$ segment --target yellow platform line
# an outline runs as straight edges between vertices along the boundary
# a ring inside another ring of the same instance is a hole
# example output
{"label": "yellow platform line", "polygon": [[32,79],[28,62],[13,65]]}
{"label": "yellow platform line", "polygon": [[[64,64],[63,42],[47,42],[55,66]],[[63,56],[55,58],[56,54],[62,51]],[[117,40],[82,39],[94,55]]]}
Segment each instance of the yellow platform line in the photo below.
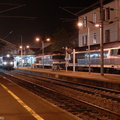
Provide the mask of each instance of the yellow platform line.
{"label": "yellow platform line", "polygon": [[18,97],[5,86],[4,85],[0,83],[0,84],[10,95],[14,97],[17,101],[18,102],[29,112],[32,116],[38,120],[45,120],[42,118],[33,110],[27,105]]}

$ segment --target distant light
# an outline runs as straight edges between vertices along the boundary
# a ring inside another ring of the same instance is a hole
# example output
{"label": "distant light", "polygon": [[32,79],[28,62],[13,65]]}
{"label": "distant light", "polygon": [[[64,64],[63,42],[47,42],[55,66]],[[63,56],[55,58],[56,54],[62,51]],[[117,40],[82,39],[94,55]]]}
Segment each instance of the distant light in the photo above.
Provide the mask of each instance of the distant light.
{"label": "distant light", "polygon": [[95,24],[95,27],[100,27],[100,24]]}
{"label": "distant light", "polygon": [[26,48],[29,48],[29,45],[27,45]]}
{"label": "distant light", "polygon": [[8,64],[6,63],[8,62],[3,62],[4,65]]}
{"label": "distant light", "polygon": [[40,38],[36,38],[36,41],[40,41]]}
{"label": "distant light", "polygon": [[22,46],[19,47],[22,49]]}
{"label": "distant light", "polygon": [[79,22],[78,25],[79,27],[83,26],[83,23]]}
{"label": "distant light", "polygon": [[50,41],[50,38],[48,38],[45,40]]}
{"label": "distant light", "polygon": [[7,57],[10,57],[9,53],[8,55],[7,53]]}
{"label": "distant light", "polygon": [[9,63],[12,65],[15,63],[11,62]]}

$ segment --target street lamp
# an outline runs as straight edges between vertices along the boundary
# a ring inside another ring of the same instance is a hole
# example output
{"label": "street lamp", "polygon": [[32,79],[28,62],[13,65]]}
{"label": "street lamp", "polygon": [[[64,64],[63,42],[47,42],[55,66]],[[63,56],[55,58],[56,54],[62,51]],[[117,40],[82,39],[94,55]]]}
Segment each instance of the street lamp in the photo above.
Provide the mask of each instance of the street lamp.
{"label": "street lamp", "polygon": [[[91,71],[90,68],[90,29],[87,25],[87,31],[88,29],[87,33],[88,31],[88,38],[87,36],[88,42],[88,57],[89,55],[88,59],[89,71],[89,75]],[[81,23],[80,21],[78,24],[78,27],[82,27],[83,25],[82,21]]]}
{"label": "street lamp", "polygon": [[66,71],[67,73],[68,61],[68,56],[67,49],[69,48],[65,47],[65,51],[66,59]]}
{"label": "street lamp", "polygon": [[28,44],[26,47],[27,48],[29,48]]}
{"label": "street lamp", "polygon": [[22,46],[20,46],[21,52],[21,67],[23,67],[22,60],[22,53],[23,49],[22,51]]}
{"label": "street lamp", "polygon": [[29,45],[28,44],[25,48],[24,46],[24,56],[26,52],[26,49],[29,49]]}
{"label": "street lamp", "polygon": [[[44,41],[42,39],[38,38],[36,38],[37,43],[38,42],[41,41],[42,45],[42,59],[43,57],[42,61],[42,65],[43,63],[42,67],[44,70]],[[50,38],[47,38],[46,41],[50,41]]]}
{"label": "street lamp", "polygon": [[103,19],[103,15],[104,17],[103,12],[103,0],[100,0],[100,43],[101,57],[101,75],[104,76],[104,57],[103,44],[103,26],[104,28]]}
{"label": "street lamp", "polygon": [[[104,57],[103,44],[103,22],[102,24],[103,21],[101,23],[101,24],[95,24],[95,27],[99,27],[100,29],[100,47],[101,61],[100,59],[101,63],[100,62],[101,65],[101,75],[104,76]],[[89,64],[89,74],[90,72],[90,28],[88,27],[87,26],[88,30],[88,44],[89,58],[89,62],[88,60]],[[82,23],[78,23],[79,28],[80,27],[84,25]]]}
{"label": "street lamp", "polygon": [[99,27],[100,29],[100,53],[101,57],[100,57],[101,71],[101,76],[104,76],[104,56],[103,43],[103,25],[99,24],[95,24],[95,27]]}
{"label": "street lamp", "polygon": [[[21,49],[21,67],[23,67],[22,56],[23,58],[23,46],[18,47]],[[24,48],[24,56],[25,54],[25,46]],[[27,48],[29,48],[28,44],[26,47]]]}

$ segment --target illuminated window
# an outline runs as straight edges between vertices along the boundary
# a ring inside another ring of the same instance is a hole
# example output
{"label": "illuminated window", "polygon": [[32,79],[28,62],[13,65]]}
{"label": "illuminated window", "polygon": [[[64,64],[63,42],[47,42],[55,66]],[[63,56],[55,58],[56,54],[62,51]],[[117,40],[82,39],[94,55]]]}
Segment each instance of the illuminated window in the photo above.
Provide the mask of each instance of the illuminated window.
{"label": "illuminated window", "polygon": [[93,16],[93,23],[96,23],[96,13],[94,13]]}
{"label": "illuminated window", "polygon": [[83,26],[86,27],[87,27],[87,17],[86,15],[83,19]]}
{"label": "illuminated window", "polygon": [[87,44],[87,35],[83,36],[82,37],[83,46],[86,46]]}
{"label": "illuminated window", "polygon": [[96,44],[96,33],[94,33],[93,39],[93,43]]}

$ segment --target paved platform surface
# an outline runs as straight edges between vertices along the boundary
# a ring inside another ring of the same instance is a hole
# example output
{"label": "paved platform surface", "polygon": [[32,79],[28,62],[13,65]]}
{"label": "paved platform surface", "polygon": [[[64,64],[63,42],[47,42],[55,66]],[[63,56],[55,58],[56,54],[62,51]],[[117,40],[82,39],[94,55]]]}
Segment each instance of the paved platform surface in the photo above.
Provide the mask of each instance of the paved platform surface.
{"label": "paved platform surface", "polygon": [[82,120],[80,119],[79,119],[69,113],[54,105],[45,100],[38,96],[17,85],[7,80],[2,80],[2,79],[0,75],[0,120]]}
{"label": "paved platform surface", "polygon": [[44,69],[36,68],[32,69],[30,68],[25,67],[21,68],[18,69],[21,69],[26,70],[39,72],[43,72],[48,73],[61,75],[68,76],[77,77],[82,78],[86,78],[94,80],[103,81],[107,82],[120,83],[120,75],[116,74],[104,74],[104,76],[100,76],[102,75],[99,73],[94,73],[90,72],[92,73],[86,72],[82,72],[78,71],[72,72],[74,71],[67,71],[63,70],[59,71],[53,71],[50,69]]}

